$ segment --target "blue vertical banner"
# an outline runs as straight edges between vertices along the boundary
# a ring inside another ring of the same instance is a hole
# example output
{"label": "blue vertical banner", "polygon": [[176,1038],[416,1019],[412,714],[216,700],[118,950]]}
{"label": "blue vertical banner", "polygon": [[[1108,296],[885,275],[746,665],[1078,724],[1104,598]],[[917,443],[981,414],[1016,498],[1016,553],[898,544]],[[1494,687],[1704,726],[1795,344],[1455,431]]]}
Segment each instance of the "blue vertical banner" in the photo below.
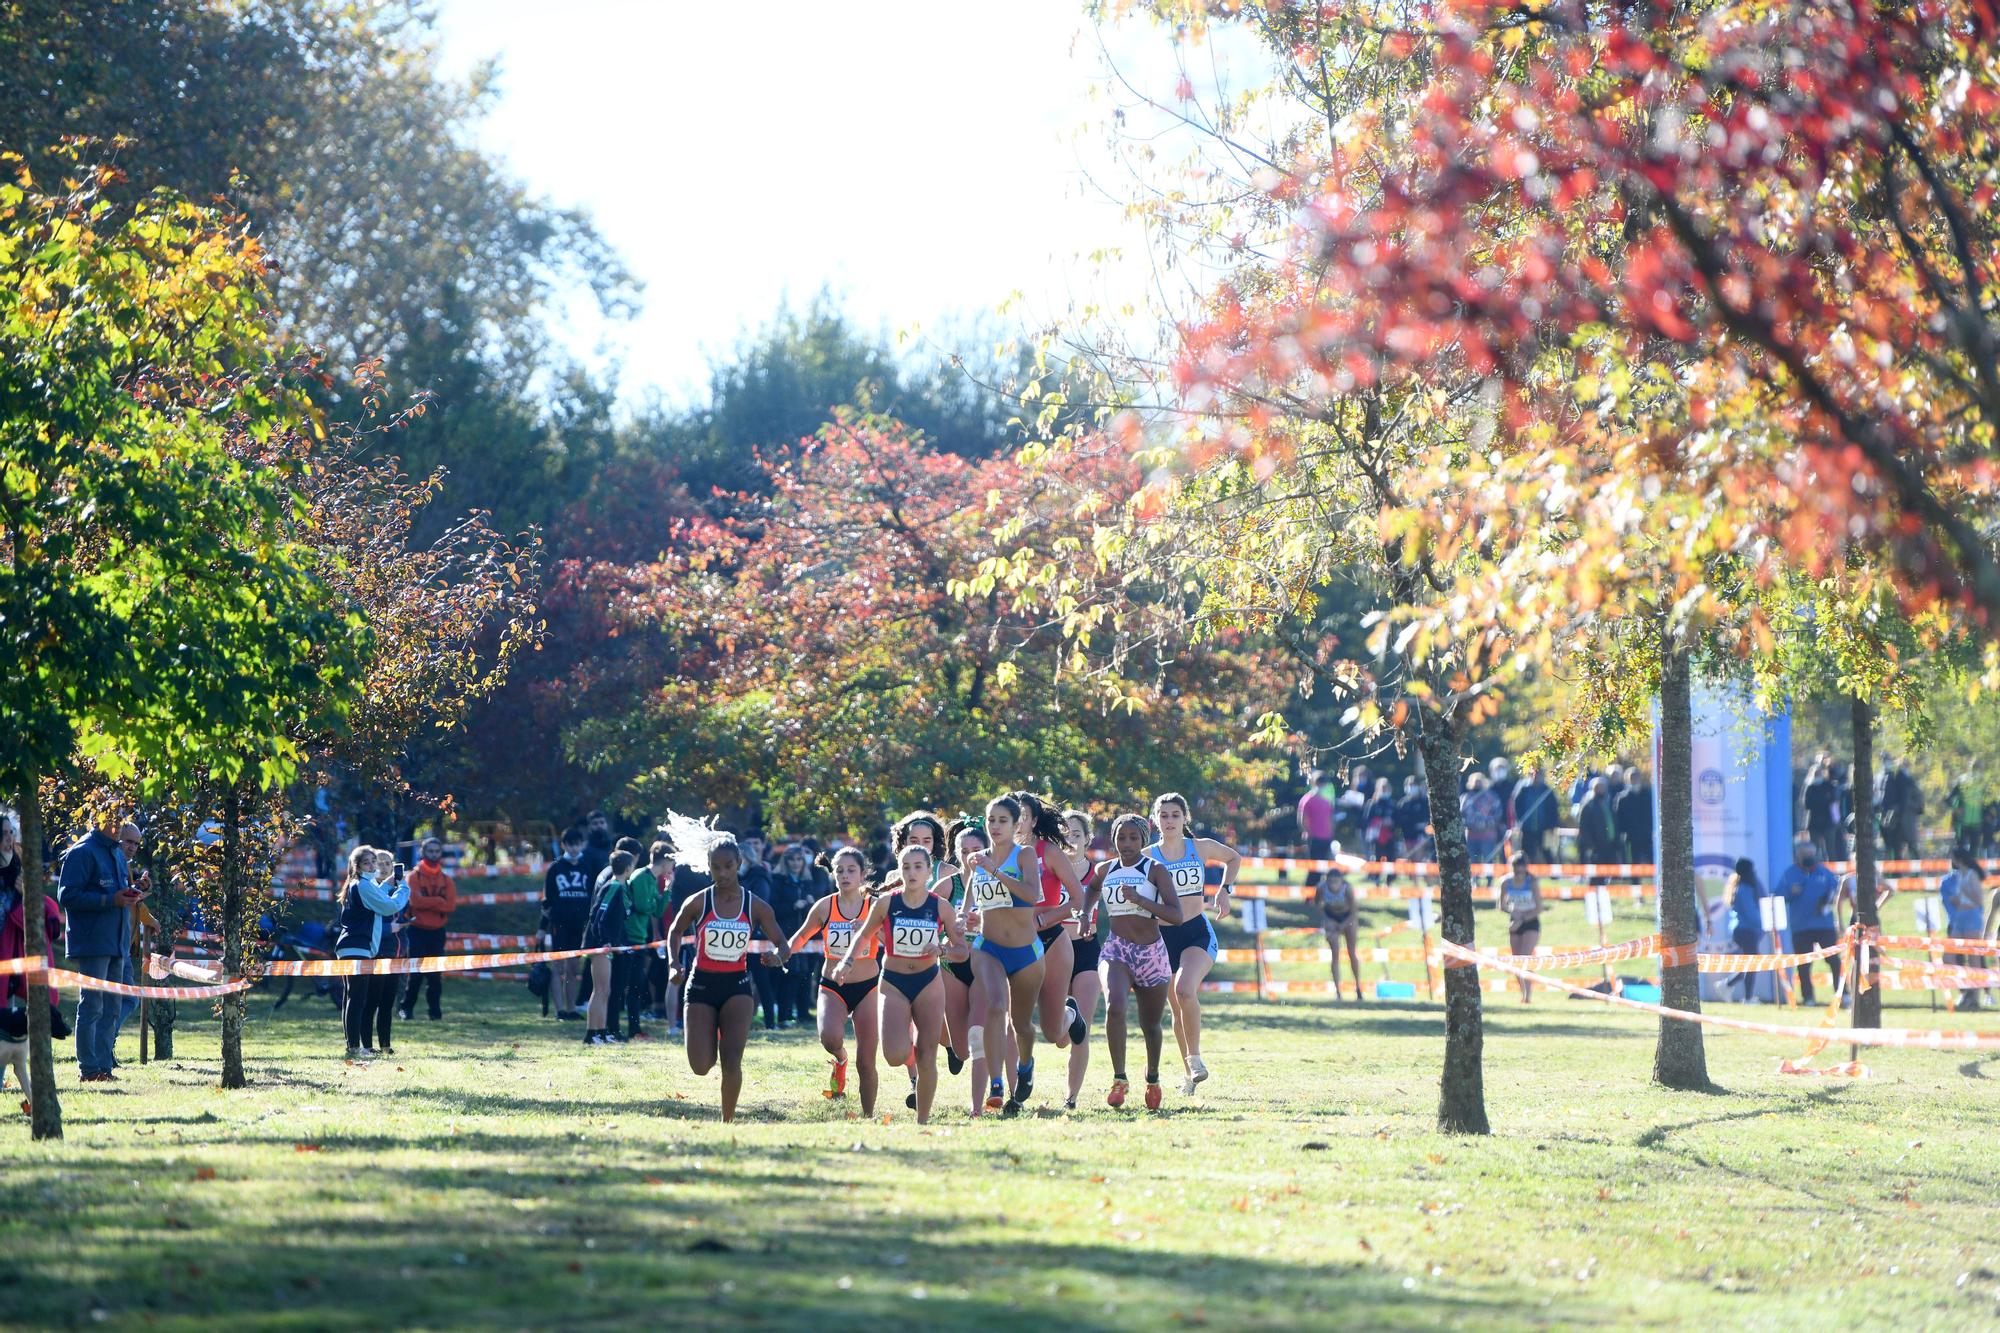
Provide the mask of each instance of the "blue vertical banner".
{"label": "blue vertical banner", "polygon": [[[1791,722],[1788,709],[1767,715],[1760,712],[1747,688],[1733,682],[1696,680],[1692,687],[1693,864],[1698,886],[1709,903],[1709,916],[1703,923],[1703,951],[1731,952],[1727,884],[1739,857],[1751,860],[1765,893],[1790,860],[1793,829]],[[1719,998],[1730,977],[1704,974],[1702,982],[1703,999]],[[1755,994],[1768,998],[1773,974],[1758,974]],[[1655,777],[1659,773],[1658,709],[1656,705],[1654,741]],[[1655,845],[1659,846],[1656,800]],[[1654,888],[1659,889],[1659,871],[1656,864]],[[1779,946],[1789,948],[1788,931]]]}

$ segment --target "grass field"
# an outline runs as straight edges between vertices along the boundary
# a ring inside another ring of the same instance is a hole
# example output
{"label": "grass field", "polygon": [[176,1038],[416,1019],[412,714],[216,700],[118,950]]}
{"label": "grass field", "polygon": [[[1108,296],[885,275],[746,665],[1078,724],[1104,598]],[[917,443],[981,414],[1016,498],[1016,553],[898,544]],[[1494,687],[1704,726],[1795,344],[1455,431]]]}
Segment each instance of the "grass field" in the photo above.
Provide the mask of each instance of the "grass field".
{"label": "grass field", "polygon": [[[348,1067],[330,1006],[298,999],[275,1017],[260,996],[248,1034],[251,1090],[217,1092],[214,1022],[188,1014],[175,1063],[125,1067],[114,1090],[83,1089],[61,1068],[68,1139],[33,1145],[23,1116],[0,1126],[0,1321],[16,1326],[423,1327],[660,1322],[672,1327],[1383,1327],[1768,1326],[1969,1327],[2000,1319],[2000,1221],[1991,1168],[2000,1058],[1887,1051],[1864,1054],[1874,1078],[1831,1085],[1772,1073],[1798,1043],[1724,1033],[1708,1043],[1720,1095],[1666,1094],[1650,1088],[1651,1020],[1572,1000],[1488,1001],[1487,1099],[1495,1133],[1478,1141],[1433,1132],[1441,1022],[1435,1007],[1213,999],[1207,1050],[1216,1078],[1194,1099],[1170,1090],[1165,1114],[1108,1110],[1101,1047],[1079,1112],[1062,1113],[1056,1063],[1045,1059],[1035,1115],[969,1123],[957,1107],[919,1128],[885,1077],[890,1123],[862,1122],[818,1095],[825,1069],[815,1041],[800,1031],[753,1038],[742,1118],[729,1128],[715,1120],[715,1081],[692,1078],[677,1047],[584,1048],[509,983],[450,983],[445,1023],[400,1024],[397,1059]],[[1923,996],[1892,996],[1891,1023],[1930,1023]],[[1570,906],[1550,942],[1583,932]]]}

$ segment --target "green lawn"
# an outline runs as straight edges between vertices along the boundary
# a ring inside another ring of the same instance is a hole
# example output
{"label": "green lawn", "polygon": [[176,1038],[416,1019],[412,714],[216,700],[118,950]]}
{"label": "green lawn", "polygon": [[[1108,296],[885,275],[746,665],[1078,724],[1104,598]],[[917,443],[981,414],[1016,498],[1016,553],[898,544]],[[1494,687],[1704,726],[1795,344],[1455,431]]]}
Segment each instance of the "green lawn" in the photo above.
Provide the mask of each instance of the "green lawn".
{"label": "green lawn", "polygon": [[[800,1031],[753,1039],[742,1119],[727,1129],[715,1120],[715,1089],[665,1043],[592,1051],[534,1014],[517,984],[450,983],[444,1024],[403,1024],[397,1060],[348,1067],[326,1003],[254,1004],[248,1092],[217,1092],[214,1024],[184,1021],[178,1062],[125,1069],[115,1091],[78,1088],[72,1063],[61,1067],[68,1139],[33,1145],[22,1116],[0,1127],[1,1320],[18,1325],[400,1327],[659,1321],[674,1327],[1040,1324],[1049,1327],[1834,1325],[1962,1327],[2000,1317],[2000,1228],[1989,1140],[2000,1104],[2000,1059],[1908,1052],[1871,1052],[1872,1080],[1832,1085],[1772,1073],[1797,1043],[1729,1034],[1710,1038],[1710,1064],[1726,1095],[1670,1095],[1650,1089],[1651,1022],[1580,1001],[1492,1002],[1486,1050],[1491,1139],[1447,1139],[1431,1130],[1441,1023],[1435,1008],[1211,1001],[1211,1085],[1194,1100],[1170,1091],[1166,1115],[1108,1110],[1101,1048],[1080,1111],[1060,1113],[1060,1073],[1045,1059],[1036,1115],[970,1124],[956,1108],[920,1129],[888,1077],[892,1123],[860,1122],[817,1094],[825,1075],[817,1044]],[[1928,1019],[1904,996],[1892,1022]]]}

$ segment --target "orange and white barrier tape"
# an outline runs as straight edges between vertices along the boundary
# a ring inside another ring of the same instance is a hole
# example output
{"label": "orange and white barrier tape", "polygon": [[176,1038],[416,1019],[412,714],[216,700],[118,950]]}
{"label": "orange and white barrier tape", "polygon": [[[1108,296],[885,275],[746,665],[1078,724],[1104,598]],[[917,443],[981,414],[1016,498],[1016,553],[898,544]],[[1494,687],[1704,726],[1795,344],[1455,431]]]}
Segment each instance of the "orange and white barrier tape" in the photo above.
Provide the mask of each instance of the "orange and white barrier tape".
{"label": "orange and white barrier tape", "polygon": [[1577,986],[1559,978],[1540,977],[1505,960],[1481,957],[1475,952],[1446,942],[1440,948],[1481,966],[1491,966],[1580,997],[1680,1020],[1759,1034],[1859,1045],[1946,1050],[2000,1049],[2000,1033],[1911,1029],[1847,1029],[1829,1033],[1825,1028],[1763,1023],[1677,1009]]}
{"label": "orange and white barrier tape", "polygon": [[[1395,875],[1417,878],[1437,878],[1440,872],[1436,862],[1405,860],[1371,861],[1344,855],[1333,859],[1280,856],[1243,856],[1240,865],[1246,869],[1285,871],[1297,870],[1319,872],[1337,868],[1352,874]],[[1651,864],[1629,863],[1547,863],[1529,865],[1529,872],[1539,877],[1556,878],[1590,877],[1634,880],[1654,878],[1656,868]],[[1474,863],[1470,869],[1474,876],[1503,876],[1511,872],[1511,865],[1499,862]]]}
{"label": "orange and white barrier tape", "polygon": [[1982,939],[1916,935],[1912,936],[1872,934],[1868,937],[1877,948],[1912,950],[1953,954],[1991,956],[2000,955],[2000,941]]}
{"label": "orange and white barrier tape", "polygon": [[[339,890],[324,881],[306,882],[295,881],[290,884],[279,886],[276,896],[289,900],[330,902],[339,900]],[[503,892],[461,893],[456,900],[459,905],[489,905],[531,903],[540,903],[543,899],[543,892],[536,890]]]}

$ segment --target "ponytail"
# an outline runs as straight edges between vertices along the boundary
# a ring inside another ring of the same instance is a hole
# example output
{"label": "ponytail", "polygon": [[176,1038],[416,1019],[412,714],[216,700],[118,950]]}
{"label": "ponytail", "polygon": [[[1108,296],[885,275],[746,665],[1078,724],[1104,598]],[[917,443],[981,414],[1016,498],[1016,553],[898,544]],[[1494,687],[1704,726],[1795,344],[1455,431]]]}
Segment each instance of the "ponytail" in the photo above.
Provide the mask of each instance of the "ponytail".
{"label": "ponytail", "polygon": [[1026,790],[1018,790],[1011,795],[1026,816],[1025,822],[1035,838],[1063,847],[1065,831],[1059,803],[1052,797],[1039,796]]}

